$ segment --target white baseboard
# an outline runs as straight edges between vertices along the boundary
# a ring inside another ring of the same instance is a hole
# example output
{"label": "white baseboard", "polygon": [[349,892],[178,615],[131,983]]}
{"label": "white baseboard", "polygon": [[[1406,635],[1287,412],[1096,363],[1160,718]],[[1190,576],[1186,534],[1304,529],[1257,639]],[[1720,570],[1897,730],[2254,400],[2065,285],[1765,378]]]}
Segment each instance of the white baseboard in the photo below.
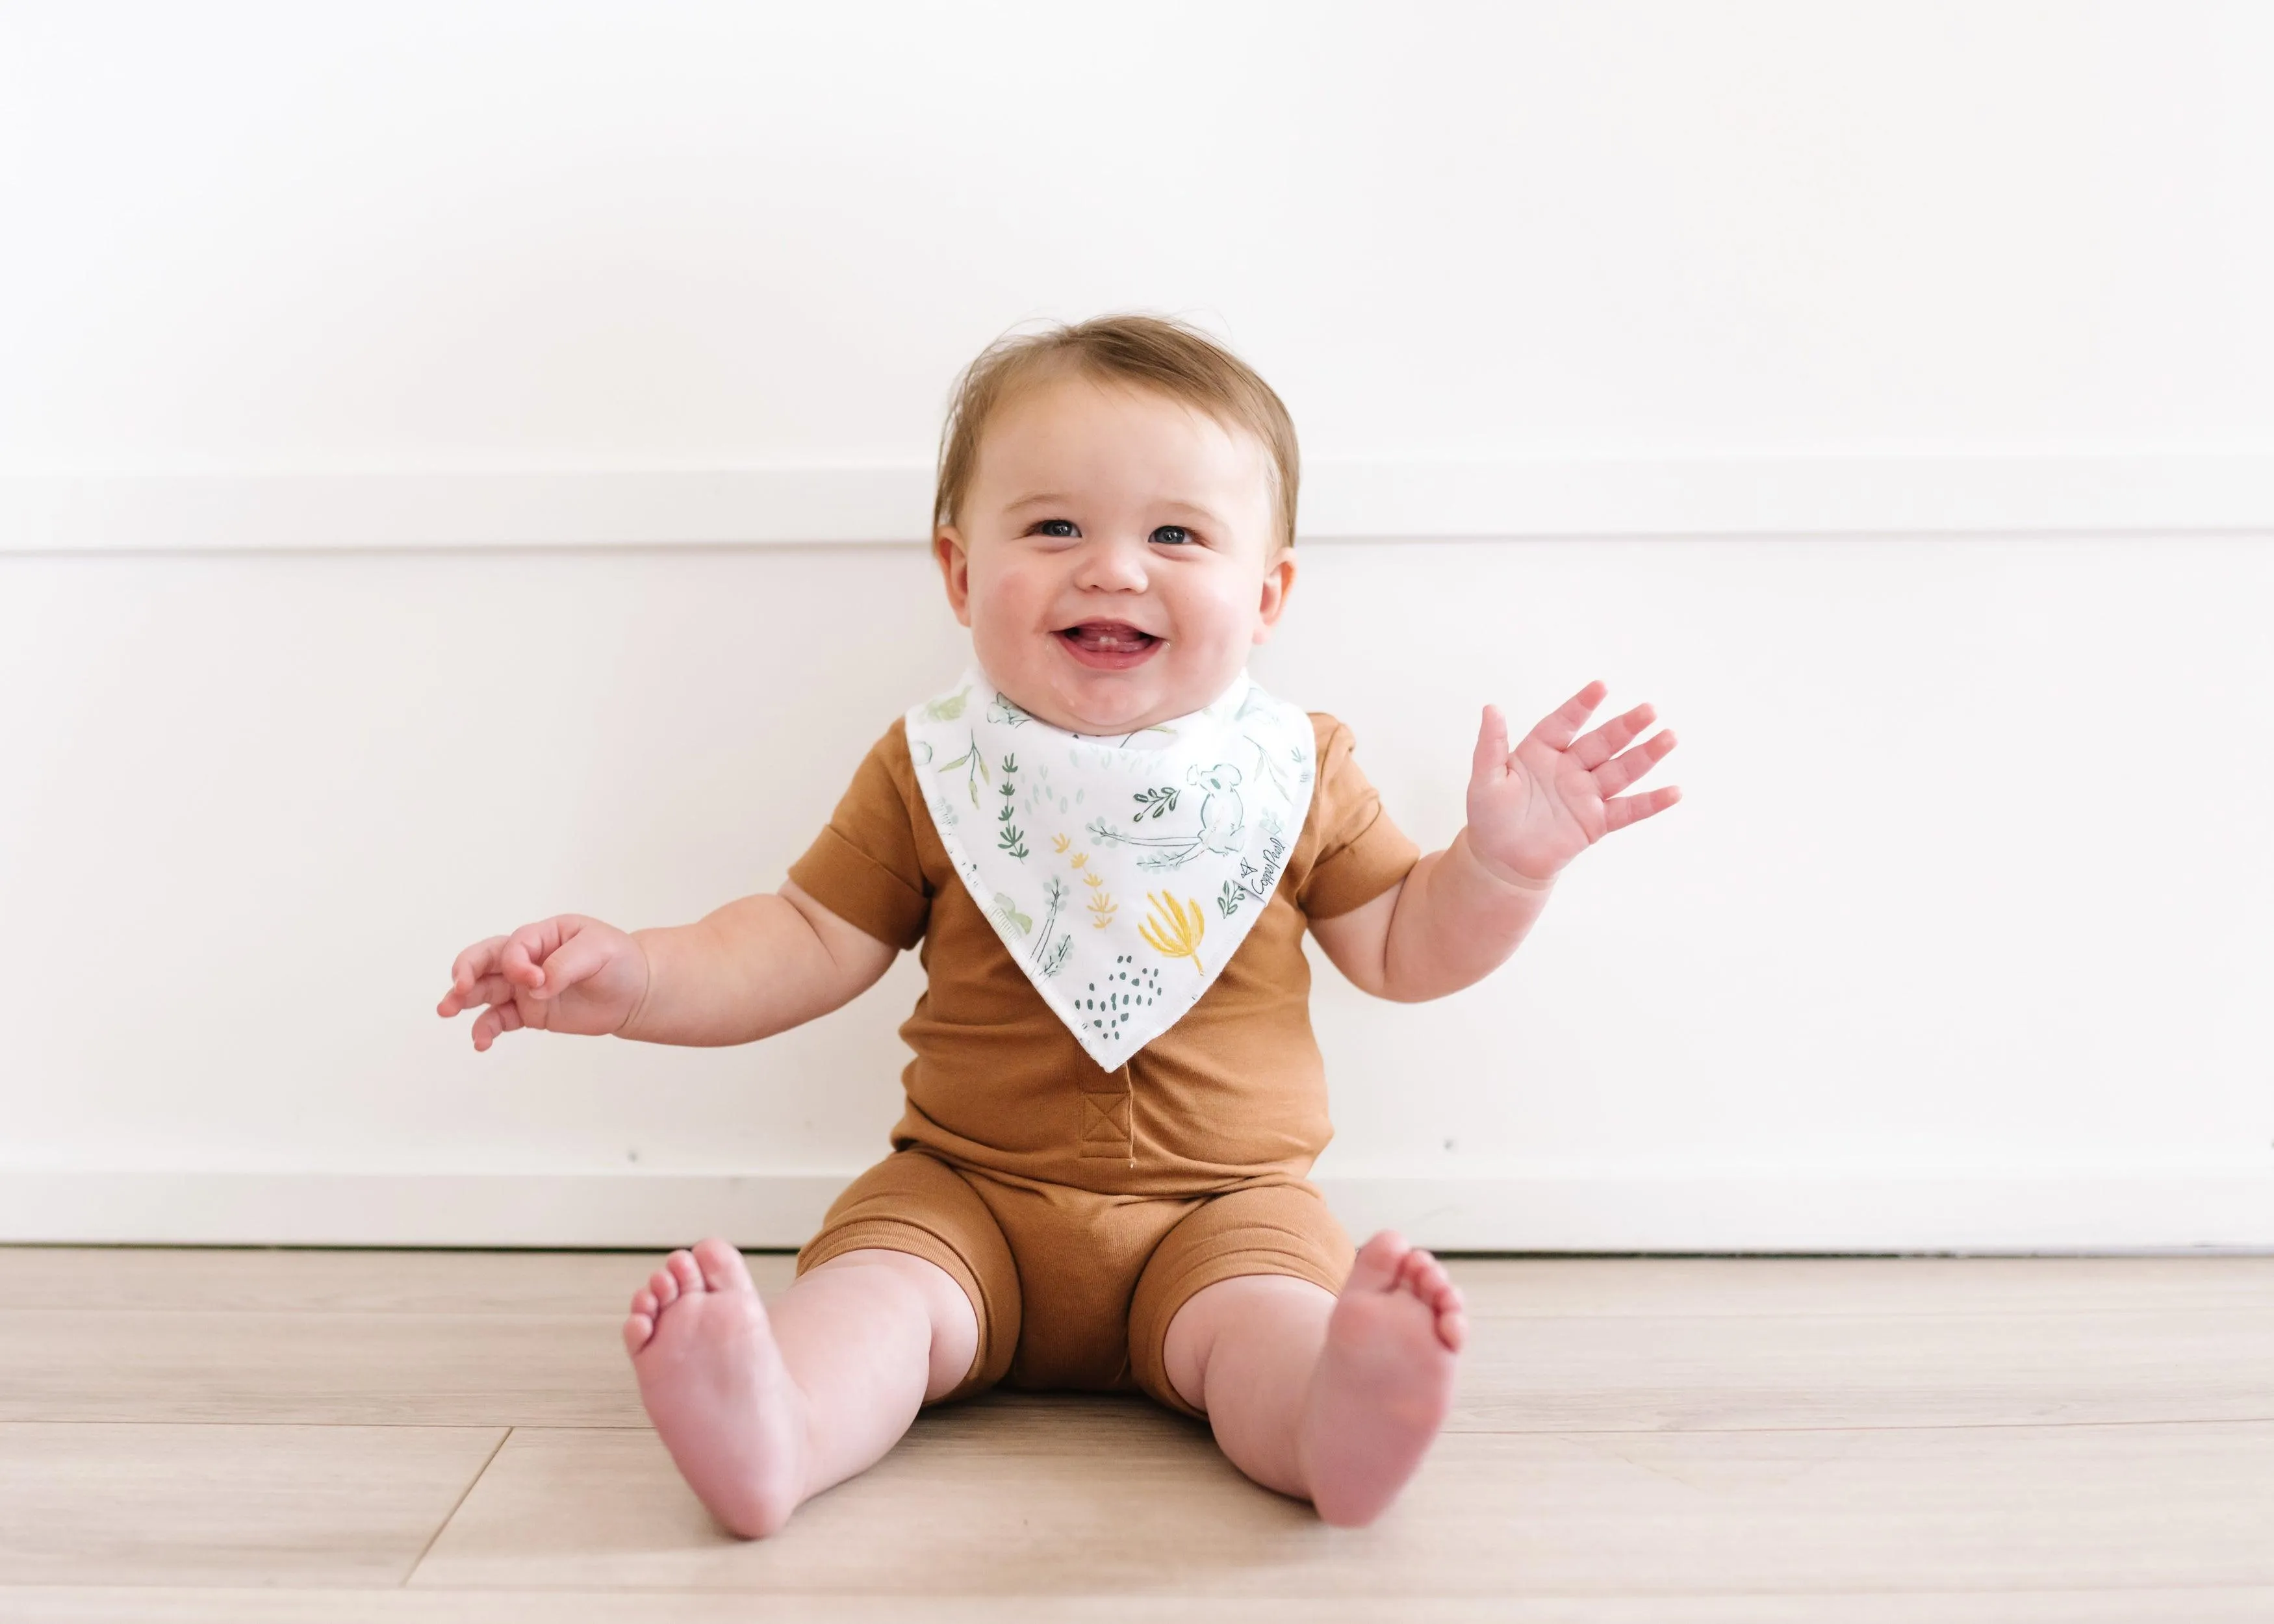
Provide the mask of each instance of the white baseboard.
{"label": "white baseboard", "polygon": [[[2274,1250],[2274,1170],[2221,1169],[2144,1173],[1572,1174],[1446,1177],[1346,1175],[1320,1180],[1347,1227],[1360,1236],[1387,1226],[1439,1250],[1558,1252],[1985,1252]],[[850,1174],[501,1173],[458,1174],[0,1169],[0,1243],[666,1248],[716,1232],[749,1248],[794,1247],[806,1237]]]}
{"label": "white baseboard", "polygon": [[[2177,533],[2274,530],[2274,454],[1894,455],[1317,459],[1305,465],[1300,532],[1305,540],[1665,536]],[[898,462],[692,468],[0,475],[0,552],[317,551],[347,548],[551,547],[920,542],[928,532],[933,474],[929,463]]]}

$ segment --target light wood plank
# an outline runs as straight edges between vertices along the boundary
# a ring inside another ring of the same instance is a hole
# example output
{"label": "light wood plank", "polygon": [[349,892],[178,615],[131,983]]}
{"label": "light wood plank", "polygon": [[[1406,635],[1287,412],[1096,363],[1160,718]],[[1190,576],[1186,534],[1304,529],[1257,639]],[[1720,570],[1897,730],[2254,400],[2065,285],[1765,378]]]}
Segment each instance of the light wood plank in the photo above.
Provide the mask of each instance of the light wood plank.
{"label": "light wood plank", "polygon": [[[1162,1616],[1148,1598],[1004,1594],[979,1598],[808,1594],[772,1601],[758,1613],[747,1595],[732,1592],[616,1593],[553,1590],[365,1590],[0,1588],[0,1615],[14,1624],[753,1624],[756,1620],[793,1620],[817,1624],[1129,1624]],[[1777,1592],[1713,1596],[1619,1595],[1568,1597],[1178,1597],[1173,1606],[1177,1624],[2263,1624],[2274,1615],[2274,1588],[1882,1593]]]}
{"label": "light wood plank", "polygon": [[2274,1420],[2274,1304],[2192,1312],[2079,1312],[2059,1313],[1646,1317],[1636,1314],[1479,1320],[1461,1372],[1453,1431],[1660,1431],[1803,1426],[1840,1428],[2067,1422]]}
{"label": "light wood plank", "polygon": [[286,1583],[343,1586],[400,1584],[498,1445],[502,1429],[90,1425],[0,1424],[0,1577],[19,1585],[132,1577],[142,1584]]}
{"label": "light wood plank", "polygon": [[[394,1251],[252,1248],[0,1246],[0,1310],[33,1309],[444,1314],[621,1315],[641,1282],[665,1258],[661,1252],[598,1252]],[[793,1259],[787,1254],[751,1254],[753,1274],[766,1289],[787,1283]]]}
{"label": "light wood plank", "polygon": [[0,1312],[0,1420],[338,1425],[646,1426],[616,1316],[452,1315],[21,1310]]}
{"label": "light wood plank", "polygon": [[516,1431],[418,1569],[413,1585],[962,1595],[1469,1596],[2239,1587],[2274,1585],[2274,1424],[1446,1437],[1399,1506],[1374,1529],[1329,1530],[1300,1506],[1246,1484],[1195,1427],[1140,1402],[1006,1398],[935,1412],[877,1469],[803,1507],[786,1538],[748,1545],[720,1535],[678,1480],[659,1441],[646,1432]]}
{"label": "light wood plank", "polygon": [[2032,1316],[2121,1312],[2190,1314],[2274,1307],[2274,1256],[2163,1258],[1628,1258],[1458,1259],[1452,1265],[1475,1318],[1602,1316],[1688,1319],[1786,1316],[1890,1317],[1916,1315]]}
{"label": "light wood plank", "polygon": [[[2189,1258],[1453,1259],[1473,1319],[1606,1316],[1704,1318],[1781,1315],[1867,1317],[1928,1314],[2188,1313],[2274,1306],[2274,1257]],[[658,1252],[590,1252],[0,1246],[0,1310],[43,1308],[501,1314],[616,1314],[663,1254]],[[749,1254],[754,1276],[769,1293],[788,1284],[794,1259],[779,1252]]]}
{"label": "light wood plank", "polygon": [[[1645,1316],[1641,1313],[1487,1316],[1478,1320],[1450,1426],[1457,1431],[1656,1430],[1780,1426],[1855,1427],[2057,1421],[2274,1419],[2274,1303],[2243,1302],[2192,1309],[2077,1308],[2060,1312]],[[0,1420],[644,1426],[614,1306],[596,1313],[213,1311],[42,1308],[0,1311]]]}
{"label": "light wood plank", "polygon": [[[614,1330],[624,1297],[660,1254],[320,1252],[0,1248],[0,1416],[399,1423],[395,1426],[126,1426],[0,1430],[0,1618],[651,1619],[659,1583],[685,1617],[748,1617],[744,1589],[799,1591],[796,1615],[833,1619],[1106,1620],[1169,1596],[1190,1620],[2083,1620],[2274,1618],[2264,1545],[2274,1465],[2267,1425],[1942,1427],[1949,1422],[2265,1417],[2274,1389],[2274,1259],[1459,1259],[1478,1325],[1455,1426],[1540,1430],[1543,1436],[1448,1438],[1409,1499],[1381,1529],[1343,1536],[1237,1478],[1198,1431],[1139,1402],[1005,1396],[931,1416],[883,1468],[805,1509],[785,1539],[750,1548],[717,1536],[644,1428]],[[209,1584],[361,1585],[396,1579],[511,1418],[561,1427],[520,1434],[406,1590],[205,1590]],[[364,1440],[423,1436],[438,1417],[475,1424],[456,1485]],[[754,1258],[762,1285],[787,1283],[787,1257]],[[64,1580],[132,1576],[133,1588],[78,1590]],[[877,1526],[896,1566],[879,1577]]]}

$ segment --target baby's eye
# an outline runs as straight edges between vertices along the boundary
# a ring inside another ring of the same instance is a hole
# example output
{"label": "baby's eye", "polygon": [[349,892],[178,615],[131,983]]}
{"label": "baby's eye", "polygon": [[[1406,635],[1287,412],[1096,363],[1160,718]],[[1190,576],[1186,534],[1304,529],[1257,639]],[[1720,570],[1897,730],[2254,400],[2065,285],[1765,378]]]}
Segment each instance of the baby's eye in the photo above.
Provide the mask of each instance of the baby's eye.
{"label": "baby's eye", "polygon": [[1156,527],[1151,533],[1149,538],[1155,544],[1178,545],[1193,543],[1196,538],[1189,530],[1183,526],[1171,524]]}
{"label": "baby's eye", "polygon": [[1079,538],[1080,531],[1074,522],[1063,519],[1047,519],[1038,522],[1030,528],[1029,534],[1038,534],[1057,538]]}

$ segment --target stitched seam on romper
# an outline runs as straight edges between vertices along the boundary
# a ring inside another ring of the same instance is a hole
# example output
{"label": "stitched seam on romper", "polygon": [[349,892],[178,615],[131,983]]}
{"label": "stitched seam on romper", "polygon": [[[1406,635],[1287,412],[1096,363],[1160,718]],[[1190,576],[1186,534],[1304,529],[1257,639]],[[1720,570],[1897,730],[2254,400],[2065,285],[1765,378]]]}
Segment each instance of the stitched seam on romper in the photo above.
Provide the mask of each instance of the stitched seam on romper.
{"label": "stitched seam on romper", "polygon": [[1081,1159],[1126,1158],[1133,1168],[1133,1090],[1131,1066],[1126,1063],[1117,1074],[1123,1086],[1119,1090],[1081,1090],[1077,1155]]}

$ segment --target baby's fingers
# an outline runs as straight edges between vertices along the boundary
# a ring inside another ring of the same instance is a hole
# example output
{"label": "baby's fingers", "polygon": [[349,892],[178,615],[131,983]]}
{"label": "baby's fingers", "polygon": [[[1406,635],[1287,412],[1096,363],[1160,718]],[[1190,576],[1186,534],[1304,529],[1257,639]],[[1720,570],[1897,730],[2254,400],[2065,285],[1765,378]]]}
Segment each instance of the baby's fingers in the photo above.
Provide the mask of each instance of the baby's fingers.
{"label": "baby's fingers", "polygon": [[1613,831],[1663,810],[1677,802],[1682,798],[1679,786],[1667,786],[1652,792],[1605,801],[1606,832]]}
{"label": "baby's fingers", "polygon": [[445,1018],[454,1017],[465,1010],[512,999],[515,989],[501,974],[488,974],[466,982],[455,983],[437,1006],[438,1014]]}
{"label": "baby's fingers", "polygon": [[516,1004],[508,998],[506,1002],[491,1005],[476,1022],[472,1030],[473,1045],[478,1051],[485,1051],[501,1034],[521,1028],[524,1023]]}
{"label": "baby's fingers", "polygon": [[1649,740],[1595,768],[1593,774],[1599,793],[1608,799],[1645,775],[1675,748],[1677,741],[1671,730],[1662,730]]}
{"label": "baby's fingers", "polygon": [[1530,736],[1560,752],[1570,748],[1580,729],[1608,693],[1608,685],[1599,680],[1593,681],[1534,726]]}
{"label": "baby's fingers", "polygon": [[500,969],[515,986],[532,989],[545,984],[546,977],[538,966],[576,932],[576,921],[563,917],[557,917],[520,927],[505,942],[500,962]]}
{"label": "baby's fingers", "polygon": [[452,981],[454,989],[463,994],[482,977],[491,974],[498,967],[499,953],[508,940],[504,936],[488,938],[464,950],[452,963]]}
{"label": "baby's fingers", "polygon": [[1478,741],[1472,756],[1472,778],[1481,779],[1496,778],[1509,770],[1510,748],[1507,725],[1503,715],[1496,706],[1487,704],[1483,709]]}
{"label": "baby's fingers", "polygon": [[592,976],[606,966],[611,957],[609,943],[601,932],[580,930],[569,936],[538,966],[542,983],[534,988],[531,996],[541,999],[552,998]]}

